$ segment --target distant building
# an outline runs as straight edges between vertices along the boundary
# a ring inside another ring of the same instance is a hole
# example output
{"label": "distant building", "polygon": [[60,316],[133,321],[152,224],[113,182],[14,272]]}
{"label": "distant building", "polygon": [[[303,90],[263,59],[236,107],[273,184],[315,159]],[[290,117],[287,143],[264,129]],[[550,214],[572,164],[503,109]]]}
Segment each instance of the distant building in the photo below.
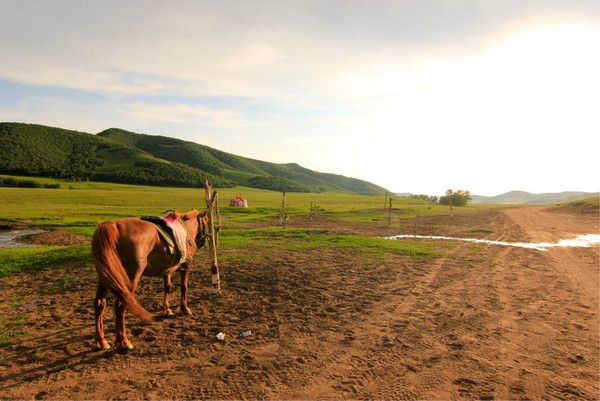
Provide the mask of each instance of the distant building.
{"label": "distant building", "polygon": [[239,207],[246,208],[248,207],[248,203],[247,200],[238,195],[235,196],[237,197],[230,199],[229,206],[232,207]]}

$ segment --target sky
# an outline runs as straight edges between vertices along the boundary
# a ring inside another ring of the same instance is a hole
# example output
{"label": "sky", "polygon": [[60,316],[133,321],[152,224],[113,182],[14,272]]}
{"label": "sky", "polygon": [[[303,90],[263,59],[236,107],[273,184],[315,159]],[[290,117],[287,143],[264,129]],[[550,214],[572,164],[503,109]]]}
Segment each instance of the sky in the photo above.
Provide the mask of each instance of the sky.
{"label": "sky", "polygon": [[307,168],[364,179],[396,192],[443,194],[447,188],[462,188],[481,195],[494,195],[511,190],[550,192],[569,190],[599,191],[600,185],[600,1],[555,0],[275,1],[26,1],[0,0],[0,120],[36,123],[95,133],[110,127],[189,140],[243,156],[279,163],[295,162]]}

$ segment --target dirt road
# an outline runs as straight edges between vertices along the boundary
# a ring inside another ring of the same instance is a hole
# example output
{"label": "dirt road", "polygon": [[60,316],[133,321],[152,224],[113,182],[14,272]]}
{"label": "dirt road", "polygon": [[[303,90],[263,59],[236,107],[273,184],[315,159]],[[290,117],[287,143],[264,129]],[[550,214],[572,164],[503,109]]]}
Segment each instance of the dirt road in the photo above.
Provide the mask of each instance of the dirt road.
{"label": "dirt road", "polygon": [[[235,259],[223,264],[227,295],[217,300],[204,288],[192,285],[190,297],[195,316],[187,318],[159,319],[147,325],[131,320],[129,326],[136,349],[129,355],[92,351],[94,275],[82,272],[82,266],[64,266],[64,273],[79,277],[68,292],[39,291],[54,279],[51,271],[0,278],[0,286],[6,289],[0,312],[12,317],[17,307],[28,313],[31,329],[21,343],[0,348],[0,398],[97,399],[145,398],[392,399],[598,399],[599,361],[598,248],[552,249],[546,252],[466,243],[449,245],[443,258],[415,260],[405,256],[387,255],[383,259],[371,258],[355,250],[299,250],[280,252],[275,248],[258,250],[242,261]],[[576,233],[598,233],[598,215],[558,214],[542,207],[504,210],[459,221],[461,231],[484,224],[492,231],[486,237],[497,240],[552,241]],[[160,310],[160,282],[145,280],[140,292],[140,301],[152,311]],[[224,344],[213,339],[220,330],[228,335]],[[244,330],[253,330],[249,338],[238,337]],[[106,330],[113,331],[109,313]]]}

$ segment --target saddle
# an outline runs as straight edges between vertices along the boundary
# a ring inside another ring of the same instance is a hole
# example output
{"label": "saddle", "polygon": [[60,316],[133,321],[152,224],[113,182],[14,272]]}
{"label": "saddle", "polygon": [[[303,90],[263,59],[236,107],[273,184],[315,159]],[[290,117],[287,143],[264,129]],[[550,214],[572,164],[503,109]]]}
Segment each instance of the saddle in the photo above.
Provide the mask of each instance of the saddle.
{"label": "saddle", "polygon": [[188,236],[187,231],[174,211],[168,211],[162,216],[153,216],[149,215],[140,217],[141,220],[153,223],[156,227],[162,240],[166,243],[170,253],[174,255],[178,258],[179,263],[185,263],[188,259],[188,252],[187,245],[191,240]]}

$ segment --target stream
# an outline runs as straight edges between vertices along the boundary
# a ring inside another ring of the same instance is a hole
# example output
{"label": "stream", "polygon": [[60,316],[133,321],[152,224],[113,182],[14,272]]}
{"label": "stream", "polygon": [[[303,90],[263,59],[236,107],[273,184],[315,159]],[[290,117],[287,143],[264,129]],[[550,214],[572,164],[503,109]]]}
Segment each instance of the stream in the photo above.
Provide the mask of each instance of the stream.
{"label": "stream", "polygon": [[463,241],[465,242],[480,243],[503,246],[517,247],[542,251],[546,251],[550,248],[563,247],[589,247],[600,244],[600,235],[596,234],[583,234],[571,239],[563,239],[556,243],[542,242],[535,243],[515,242],[508,242],[483,239],[442,236],[418,235],[398,235],[384,238],[392,240],[413,239],[423,239],[446,240]]}
{"label": "stream", "polygon": [[35,229],[21,229],[23,230],[18,230],[0,231],[0,249],[24,248],[33,247],[39,246],[40,245],[24,243],[18,241],[19,238],[26,235],[35,234],[45,232],[45,230]]}

